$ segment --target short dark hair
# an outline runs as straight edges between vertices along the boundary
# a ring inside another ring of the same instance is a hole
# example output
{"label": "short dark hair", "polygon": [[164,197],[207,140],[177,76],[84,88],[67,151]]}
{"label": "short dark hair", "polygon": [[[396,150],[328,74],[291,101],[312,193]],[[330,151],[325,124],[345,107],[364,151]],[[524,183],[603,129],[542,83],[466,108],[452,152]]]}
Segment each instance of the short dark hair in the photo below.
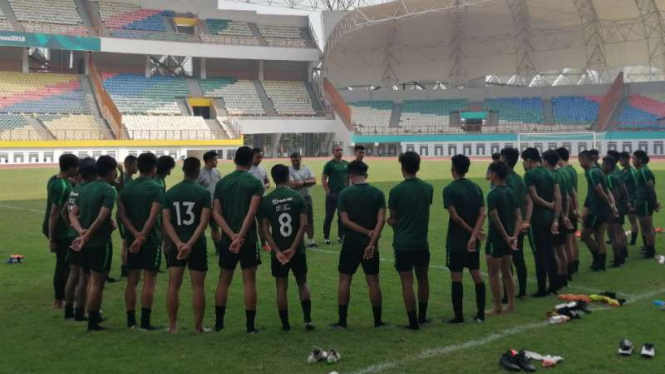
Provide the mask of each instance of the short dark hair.
{"label": "short dark hair", "polygon": [[535,162],[541,162],[542,160],[540,154],[540,152],[535,148],[531,147],[526,149],[522,152],[521,157],[523,160],[527,160]]}
{"label": "short dark hair", "polygon": [[616,166],[617,161],[614,157],[610,156],[607,156],[602,159],[603,164],[608,164],[613,168],[617,167]]}
{"label": "short dark hair", "polygon": [[455,170],[458,174],[465,175],[468,171],[471,163],[470,159],[466,156],[462,154],[459,154],[452,157],[452,163]]}
{"label": "short dark hair", "polygon": [[167,173],[175,167],[175,161],[173,157],[166,155],[162,155],[164,156],[160,156],[157,162],[157,173],[161,175],[165,175]]}
{"label": "short dark hair", "polygon": [[301,156],[302,155],[298,152],[294,152],[290,154],[290,158],[300,158]]}
{"label": "short dark hair", "polygon": [[90,157],[86,157],[81,160],[79,167],[79,173],[81,177],[87,180],[93,179],[97,176],[96,161]]}
{"label": "short dark hair", "polygon": [[263,150],[259,147],[256,147],[252,148],[253,155],[254,154],[264,153],[263,152]]}
{"label": "short dark hair", "polygon": [[200,160],[195,157],[189,157],[184,160],[182,170],[187,178],[193,178],[197,177],[200,172],[201,164]]}
{"label": "short dark hair", "polygon": [[411,174],[416,174],[420,169],[421,158],[417,152],[413,151],[407,151],[399,156],[399,161],[402,167],[406,173]]}
{"label": "short dark hair", "polygon": [[614,150],[610,150],[608,151],[607,152],[607,156],[609,156],[615,159],[616,162],[618,162],[620,158],[620,154],[618,151]]}
{"label": "short dark hair", "polygon": [[117,168],[117,164],[116,160],[112,157],[107,155],[103,155],[98,158],[96,162],[96,169],[98,177],[106,177],[110,175]]}
{"label": "short dark hair", "polygon": [[129,155],[125,157],[124,162],[125,163],[137,163],[138,161],[137,157],[133,155]]}
{"label": "short dark hair", "polygon": [[365,151],[365,146],[361,144],[356,144],[354,148],[354,152],[360,151],[362,151],[360,150]]}
{"label": "short dark hair", "polygon": [[238,148],[235,154],[234,159],[234,163],[239,166],[249,166],[252,162],[254,154],[252,148],[247,146],[243,146]]}
{"label": "short dark hair", "polygon": [[275,184],[282,184],[288,182],[289,178],[289,168],[285,165],[281,164],[277,164],[271,168],[271,175],[273,180]]}
{"label": "short dark hair", "polygon": [[492,157],[492,160],[496,161],[500,160],[501,154],[500,152],[495,152],[497,153],[493,153],[491,157]]}
{"label": "short dark hair", "polygon": [[517,163],[520,157],[520,155],[519,151],[515,148],[505,148],[501,150],[500,155],[504,157],[505,161],[509,167],[513,168]]}
{"label": "short dark hair", "polygon": [[147,152],[149,153],[143,153],[139,155],[138,160],[138,168],[139,172],[144,174],[149,173],[157,166],[158,160],[155,154]]}
{"label": "short dark hair", "polygon": [[488,171],[490,172],[488,173],[496,173],[500,180],[504,180],[507,176],[509,171],[508,167],[505,163],[501,162],[496,162],[498,163],[492,163],[489,167]]}
{"label": "short dark hair", "polygon": [[591,154],[589,150],[582,150],[578,155],[579,158],[590,158],[591,156]]}
{"label": "short dark hair", "polygon": [[644,164],[648,164],[650,159],[646,152],[642,150],[638,150],[633,153],[633,156],[638,159]]}
{"label": "short dark hair", "polygon": [[624,151],[620,153],[620,159],[630,159],[631,156],[629,152],[625,151]]}
{"label": "short dark hair", "polygon": [[336,144],[332,146],[332,149],[333,151],[338,147],[343,150],[343,148],[340,144]]}
{"label": "short dark hair", "polygon": [[63,172],[69,170],[69,169],[78,167],[80,164],[80,160],[77,155],[71,154],[62,154],[59,158],[59,167],[61,172]]}
{"label": "short dark hair", "polygon": [[596,149],[592,149],[588,151],[591,156],[598,157],[599,157],[599,151]]}
{"label": "short dark hair", "polygon": [[204,153],[203,158],[204,162],[206,163],[211,160],[217,157],[218,157],[218,153],[216,151],[212,151],[212,150]]}
{"label": "short dark hair", "polygon": [[569,160],[570,154],[569,150],[568,149],[564,147],[561,147],[556,149],[557,154],[558,154],[561,159],[562,160],[567,162]]}
{"label": "short dark hair", "polygon": [[553,166],[557,165],[560,159],[559,154],[554,150],[548,150],[543,153],[542,157],[548,165]]}
{"label": "short dark hair", "polygon": [[356,161],[354,160],[348,164],[348,173],[351,175],[366,175],[369,168],[367,164],[361,161]]}

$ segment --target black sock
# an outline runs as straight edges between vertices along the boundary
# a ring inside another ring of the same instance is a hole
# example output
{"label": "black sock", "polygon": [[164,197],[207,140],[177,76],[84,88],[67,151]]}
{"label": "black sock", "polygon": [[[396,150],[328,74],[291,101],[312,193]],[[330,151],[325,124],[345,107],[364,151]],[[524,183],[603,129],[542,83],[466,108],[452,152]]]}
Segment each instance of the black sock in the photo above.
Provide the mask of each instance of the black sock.
{"label": "black sock", "polygon": [[477,309],[477,313],[476,318],[484,321],[485,315],[486,293],[485,282],[475,284],[475,289]]}
{"label": "black sock", "polygon": [[407,314],[409,322],[409,327],[412,328],[417,329],[419,325],[417,317],[417,314],[415,310],[411,311],[408,311]]}
{"label": "black sock", "polygon": [[255,322],[256,310],[246,310],[246,326],[247,332],[251,332],[255,331]]}
{"label": "black sock", "polygon": [[421,323],[423,323],[427,322],[427,313],[428,303],[419,303],[418,317],[418,321]]}
{"label": "black sock", "polygon": [[98,310],[89,310],[88,313],[89,317],[88,322],[88,328],[89,330],[93,330],[97,328],[99,326],[99,322],[101,318],[100,315],[100,311]]}
{"label": "black sock", "polygon": [[599,269],[604,270],[605,270],[606,266],[606,254],[598,254],[597,259],[598,257],[598,265]]}
{"label": "black sock", "polygon": [[64,311],[64,317],[65,319],[69,319],[74,318],[74,309],[73,304],[65,304]]}
{"label": "black sock", "polygon": [[311,317],[311,300],[302,300],[301,303],[302,308],[304,317],[304,322],[306,323],[310,323],[312,322]]}
{"label": "black sock", "polygon": [[374,323],[375,327],[381,326],[383,325],[382,318],[382,307],[380,306],[378,307],[372,307],[373,315],[374,319]]}
{"label": "black sock", "polygon": [[216,306],[215,309],[215,315],[216,319],[215,326],[215,330],[218,331],[222,330],[224,327],[224,319],[226,307],[224,306]]}
{"label": "black sock", "polygon": [[579,262],[580,264],[579,260],[574,260],[573,263],[573,272],[576,273],[578,272],[579,266]]}
{"label": "black sock", "polygon": [[141,327],[143,328],[147,328],[151,326],[150,319],[151,321],[151,308],[142,308],[141,311]]}
{"label": "black sock", "polygon": [[348,306],[349,305],[339,305],[338,308],[339,321],[338,322],[339,325],[345,327],[347,326]]}
{"label": "black sock", "polygon": [[85,315],[84,314],[84,308],[82,307],[78,307],[74,309],[74,316],[75,320],[79,321],[84,319]]}
{"label": "black sock", "polygon": [[463,320],[463,286],[462,282],[453,281],[451,286],[452,290],[452,301],[453,309],[455,316],[455,320]]}
{"label": "black sock", "polygon": [[637,240],[638,234],[637,232],[631,232],[631,238],[630,245],[635,245]]}
{"label": "black sock", "polygon": [[127,318],[127,327],[131,327],[136,325],[136,319],[135,312],[133,309],[132,311],[128,311],[126,312]]}
{"label": "black sock", "polygon": [[558,288],[560,289],[564,287],[568,286],[568,282],[567,275],[565,274],[559,274],[558,277]]}
{"label": "black sock", "polygon": [[121,268],[121,277],[127,277],[128,275],[128,270],[126,266],[127,265],[122,265]]}
{"label": "black sock", "polygon": [[288,310],[279,310],[279,317],[282,324],[282,326],[283,330],[287,331],[290,330],[291,327],[289,321]]}

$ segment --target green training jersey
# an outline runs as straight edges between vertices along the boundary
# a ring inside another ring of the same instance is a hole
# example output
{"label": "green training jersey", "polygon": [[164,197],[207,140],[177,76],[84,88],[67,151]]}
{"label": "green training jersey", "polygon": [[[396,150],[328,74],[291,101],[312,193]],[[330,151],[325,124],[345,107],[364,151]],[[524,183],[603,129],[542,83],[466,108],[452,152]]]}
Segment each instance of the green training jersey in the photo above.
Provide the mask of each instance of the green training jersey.
{"label": "green training jersey", "polygon": [[[461,219],[473,229],[480,214],[480,209],[485,206],[483,193],[478,185],[465,178],[461,178],[452,182],[443,189],[443,200],[444,208],[448,209],[454,207]],[[449,218],[446,246],[447,251],[457,251],[455,252],[467,251],[467,244],[472,234]],[[476,250],[480,250],[480,241],[476,242]]]}
{"label": "green training jersey", "polygon": [[163,193],[167,192],[166,191],[166,186],[165,179],[161,177],[157,176],[156,175],[153,179],[154,182],[161,187]]}
{"label": "green training jersey", "polygon": [[515,172],[513,171],[507,175],[505,181],[506,186],[512,191],[523,216],[525,214],[526,200],[526,186],[521,176]]}
{"label": "green training jersey", "polygon": [[576,193],[578,189],[578,175],[576,170],[572,165],[568,165],[559,169],[560,170],[567,174],[568,178],[568,182],[570,183],[570,189],[575,191]]}
{"label": "green training jersey", "polygon": [[[162,204],[164,196],[161,186],[156,183],[153,179],[145,177],[139,177],[124,187],[121,192],[119,199],[123,204],[127,217],[137,231],[141,231],[148,220],[153,203]],[[146,237],[146,246],[157,246],[161,240],[161,232],[157,220],[154,226],[150,232]],[[127,229],[126,234],[127,243],[131,244],[135,239],[131,232]]]}
{"label": "green training jersey", "polygon": [[629,197],[631,201],[635,199],[635,197],[637,186],[637,171],[634,167],[630,166],[622,170],[623,180],[624,178],[624,184],[627,190]]}
{"label": "green training jersey", "polygon": [[[66,203],[69,195],[72,189],[71,183],[65,178],[58,178],[56,174],[49,179],[47,186],[47,200],[43,225],[43,233],[48,239],[49,233],[49,218],[52,205],[56,205],[62,208]],[[61,219],[59,219],[56,227],[54,240],[70,237],[68,225]],[[58,212],[58,218],[60,218],[60,209]]]}
{"label": "green training jersey", "polygon": [[607,180],[599,167],[593,167],[586,171],[585,175],[588,186],[587,198],[588,202],[588,207],[593,214],[599,217],[602,217],[611,214],[611,209],[603,199],[596,191],[595,188],[597,185],[601,185],[603,190],[608,194]]}
{"label": "green training jersey", "polygon": [[629,200],[626,192],[623,173],[617,169],[607,175],[608,190],[611,192],[615,202],[615,205],[620,215],[626,214],[628,210],[628,204]]}
{"label": "green training jersey", "polygon": [[[281,251],[288,250],[293,245],[300,227],[300,214],[307,214],[307,206],[303,196],[299,193],[287,187],[279,187],[263,198],[259,215],[260,219],[267,219],[271,225],[271,235]],[[298,253],[304,253],[304,241],[301,242],[297,249]],[[275,256],[275,250],[271,253]]]}
{"label": "green training jersey", "polygon": [[[487,202],[488,216],[492,211],[496,210],[500,221],[509,237],[513,235],[516,223],[515,212],[519,207],[514,194],[510,188],[505,186],[497,186],[490,191],[487,196]],[[502,247],[507,245],[498,228],[490,217],[488,220],[488,243],[492,243],[495,247]]]}
{"label": "green training jersey", "polygon": [[388,206],[390,210],[396,211],[397,221],[394,227],[393,250],[400,251],[429,250],[428,239],[428,231],[430,207],[433,199],[433,189],[432,185],[417,178],[411,178],[403,181],[390,190]]}
{"label": "green training jersey", "polygon": [[[537,195],[542,199],[550,203],[554,201],[555,189],[556,180],[553,173],[541,166],[539,166],[528,171],[525,175],[524,180],[527,188],[535,187]],[[538,205],[534,200],[531,222],[531,226],[547,226],[552,225],[554,217],[554,210]]]}
{"label": "green training jersey", "polygon": [[348,177],[348,162],[344,160],[337,161],[333,159],[329,161],[324,165],[323,174],[328,175],[328,184],[331,192],[338,192],[342,190],[347,187]]}
{"label": "green training jersey", "polygon": [[[81,193],[85,188],[88,183],[82,182],[74,187],[70,193],[67,200],[67,213],[69,214],[73,209]],[[77,231],[73,227],[69,226],[69,237],[78,237],[79,235]]]}
{"label": "green training jersey", "polygon": [[561,205],[562,203],[561,212],[561,218],[563,218],[563,214],[566,210],[566,207],[564,205],[567,201],[566,199],[571,197],[572,184],[569,178],[569,174],[564,171],[564,170],[560,168],[553,171],[552,172],[554,176],[556,182],[559,186],[559,190],[561,197]]}
{"label": "green training jersey", "polygon": [[[201,222],[202,214],[203,209],[211,209],[210,195],[208,190],[199,185],[195,181],[184,180],[171,188],[164,196],[163,209],[168,209],[170,212],[170,221],[179,239],[184,243],[188,242],[191,239]],[[206,239],[204,233],[196,242],[193,247],[197,247],[206,250]]]}
{"label": "green training jersey", "polygon": [[[264,190],[262,182],[257,179],[247,171],[241,170],[236,170],[220,180],[215,187],[214,200],[219,200],[221,204],[223,217],[233,232],[238,234],[241,228],[249,209],[253,196],[263,196]],[[255,220],[247,232],[246,241],[251,242],[256,242],[257,240]],[[222,232],[222,241],[225,243],[230,243],[232,239]]]}
{"label": "green training jersey", "polygon": [[653,199],[652,194],[648,187],[648,181],[652,182],[654,189],[656,184],[655,177],[653,173],[646,164],[637,170],[637,180],[635,196],[636,201],[643,202],[652,202]]}
{"label": "green training jersey", "polygon": [[104,180],[98,179],[87,184],[81,189],[77,198],[74,204],[79,207],[79,219],[83,229],[89,229],[98,216],[102,208],[109,208],[109,214],[107,218],[92,236],[86,246],[101,246],[105,245],[111,240],[112,226],[111,220],[113,207],[116,201],[117,195],[115,188]]}
{"label": "green training jersey", "polygon": [[[350,220],[364,228],[372,231],[377,226],[377,215],[380,209],[386,209],[386,204],[384,192],[369,184],[365,183],[363,184],[355,184],[343,190],[338,197],[338,208],[340,212],[346,212]],[[366,235],[347,228],[346,227],[344,240],[347,241],[357,242],[360,246],[367,246],[371,239]]]}

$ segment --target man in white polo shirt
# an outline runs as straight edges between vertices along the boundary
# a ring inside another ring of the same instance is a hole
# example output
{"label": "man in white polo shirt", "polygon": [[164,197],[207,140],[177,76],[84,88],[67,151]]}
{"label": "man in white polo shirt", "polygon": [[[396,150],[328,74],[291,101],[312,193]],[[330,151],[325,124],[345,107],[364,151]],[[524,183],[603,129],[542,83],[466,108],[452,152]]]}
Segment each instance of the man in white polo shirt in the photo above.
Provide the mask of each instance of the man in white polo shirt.
{"label": "man in white polo shirt", "polygon": [[290,175],[290,182],[291,188],[300,193],[305,198],[308,221],[306,232],[308,238],[307,245],[308,248],[316,248],[317,246],[314,240],[313,209],[312,199],[309,192],[309,187],[316,185],[316,180],[315,176],[309,167],[302,165],[302,158],[299,152],[295,152],[290,155],[291,165],[293,166],[289,167]]}

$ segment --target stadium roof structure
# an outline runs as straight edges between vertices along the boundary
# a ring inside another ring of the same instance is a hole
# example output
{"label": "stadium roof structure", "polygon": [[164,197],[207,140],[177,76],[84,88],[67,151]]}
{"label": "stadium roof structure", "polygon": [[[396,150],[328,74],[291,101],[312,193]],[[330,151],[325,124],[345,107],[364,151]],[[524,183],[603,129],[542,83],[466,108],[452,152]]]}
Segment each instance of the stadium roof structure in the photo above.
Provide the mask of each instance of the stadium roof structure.
{"label": "stadium roof structure", "polygon": [[[366,6],[366,0],[349,1],[360,6],[348,11],[329,34],[324,51],[323,73],[336,87],[390,85],[422,81],[445,82],[449,86],[463,87],[468,81],[489,76],[499,83],[501,76],[510,77],[506,83],[525,86],[553,84],[544,77],[557,77],[550,80],[561,80],[561,75],[570,72],[577,76],[578,83],[600,83],[611,81],[619,70],[629,69],[647,80],[662,80],[665,69],[665,24],[663,20],[664,0],[399,0]],[[320,0],[265,0],[282,7],[287,2],[302,4],[324,2]]]}

